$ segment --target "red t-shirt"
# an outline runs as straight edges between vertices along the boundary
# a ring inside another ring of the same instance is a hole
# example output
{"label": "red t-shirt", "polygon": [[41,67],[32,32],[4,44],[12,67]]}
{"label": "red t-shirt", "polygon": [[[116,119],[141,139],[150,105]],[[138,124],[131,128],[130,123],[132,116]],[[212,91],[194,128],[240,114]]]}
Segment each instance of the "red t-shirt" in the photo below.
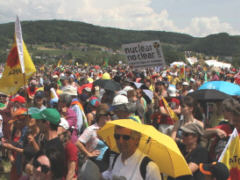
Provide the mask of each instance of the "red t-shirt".
{"label": "red t-shirt", "polygon": [[[180,103],[179,99],[173,97],[169,99],[166,99],[168,103],[170,108],[173,110],[173,109],[177,109],[179,107]],[[174,123],[172,119],[171,120],[170,116],[166,115],[161,115],[161,119],[159,124],[164,124],[173,125]],[[159,106],[162,107],[164,107],[166,109],[164,105],[162,98],[159,102]]]}
{"label": "red t-shirt", "polygon": [[64,150],[65,148],[65,155],[67,164],[69,163],[67,162],[74,161],[76,162],[76,166],[75,173],[74,177],[77,177],[78,167],[78,150],[75,144],[74,144],[70,141],[69,140],[66,144]]}

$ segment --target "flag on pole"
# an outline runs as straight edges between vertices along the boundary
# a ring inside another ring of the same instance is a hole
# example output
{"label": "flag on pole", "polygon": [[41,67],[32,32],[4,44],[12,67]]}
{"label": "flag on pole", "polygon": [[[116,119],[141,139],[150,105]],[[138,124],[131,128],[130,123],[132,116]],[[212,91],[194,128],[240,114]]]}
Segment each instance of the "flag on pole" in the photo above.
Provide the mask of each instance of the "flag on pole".
{"label": "flag on pole", "polygon": [[230,174],[230,178],[227,180],[235,180],[240,179],[240,141],[238,133],[236,128],[235,128],[232,133],[227,144],[224,149],[218,161],[223,163],[228,167]]}
{"label": "flag on pole", "polygon": [[15,94],[23,85],[24,87],[24,82],[28,80],[36,71],[36,69],[29,54],[26,46],[22,38],[21,26],[18,17],[17,18],[15,25],[15,31],[14,42],[7,58],[7,60],[2,77],[0,80],[0,92],[2,92],[6,94],[11,95]]}
{"label": "flag on pole", "polygon": [[62,64],[62,60],[61,58],[58,62],[57,67],[58,67]]}
{"label": "flag on pole", "polygon": [[108,67],[108,65],[109,59],[107,58],[104,59],[104,64],[103,65],[104,67]]}
{"label": "flag on pole", "polygon": [[175,112],[171,109],[168,103],[164,97],[162,97],[163,102],[166,109],[170,117],[173,121],[178,121],[179,119]]}
{"label": "flag on pole", "polygon": [[179,77],[181,79],[185,79],[185,66],[184,65],[180,68],[180,72]]}
{"label": "flag on pole", "polygon": [[45,70],[45,66],[43,64],[39,69],[41,70],[39,71],[44,71]]}

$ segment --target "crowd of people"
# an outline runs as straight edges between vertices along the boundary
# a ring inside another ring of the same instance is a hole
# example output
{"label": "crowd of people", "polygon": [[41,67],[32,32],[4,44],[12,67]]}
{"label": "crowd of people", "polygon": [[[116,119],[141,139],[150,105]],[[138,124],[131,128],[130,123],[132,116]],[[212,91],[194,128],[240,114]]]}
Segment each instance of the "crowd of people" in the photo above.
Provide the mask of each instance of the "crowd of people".
{"label": "crowd of people", "polygon": [[[121,119],[154,126],[160,132],[172,137],[176,142],[192,173],[192,176],[183,176],[174,179],[188,179],[200,180],[209,178],[228,179],[229,173],[224,165],[216,162],[224,148],[234,128],[240,132],[240,104],[237,97],[228,98],[221,101],[211,102],[214,108],[206,109],[206,101],[196,101],[189,93],[196,91],[204,82],[217,80],[235,82],[234,75],[238,73],[236,69],[221,69],[217,72],[206,67],[198,66],[184,68],[184,72],[178,67],[170,67],[163,69],[149,68],[141,70],[135,70],[126,65],[120,65],[113,67],[81,66],[63,65],[65,66],[38,68],[37,72],[29,81],[28,86],[20,89],[17,94],[10,96],[0,91],[0,131],[2,160],[9,160],[11,163],[10,180],[23,179],[42,179],[47,180],[64,179],[68,180],[73,179],[115,179],[154,180],[167,178],[162,174],[155,162],[143,155],[138,149],[139,141],[141,134],[120,126],[115,127],[114,136],[120,154],[113,153],[99,136],[97,132],[109,121]],[[164,100],[176,115],[177,119],[172,118]],[[109,84],[104,87],[107,80]]]}

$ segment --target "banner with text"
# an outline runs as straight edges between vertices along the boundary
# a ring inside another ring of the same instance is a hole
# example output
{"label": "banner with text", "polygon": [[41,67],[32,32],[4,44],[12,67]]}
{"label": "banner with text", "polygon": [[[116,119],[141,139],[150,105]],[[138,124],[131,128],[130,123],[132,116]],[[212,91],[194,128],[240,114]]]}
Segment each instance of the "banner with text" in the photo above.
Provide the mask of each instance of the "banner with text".
{"label": "banner with text", "polygon": [[127,58],[128,62],[129,65],[135,68],[142,67],[150,67],[163,66],[165,65],[165,61],[160,43],[160,41],[159,40],[155,40],[153,41],[146,41],[135,43],[126,44],[122,45],[123,52],[124,52]]}

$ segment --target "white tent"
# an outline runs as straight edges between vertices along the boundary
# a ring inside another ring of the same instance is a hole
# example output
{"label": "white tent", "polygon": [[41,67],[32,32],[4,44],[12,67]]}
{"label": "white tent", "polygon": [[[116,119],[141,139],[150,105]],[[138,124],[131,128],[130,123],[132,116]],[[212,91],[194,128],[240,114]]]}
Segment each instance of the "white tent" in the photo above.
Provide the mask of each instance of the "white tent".
{"label": "white tent", "polygon": [[186,64],[184,62],[180,61],[176,61],[170,64],[171,68],[173,66],[185,66]]}
{"label": "white tent", "polygon": [[227,69],[231,68],[231,64],[222,62],[215,60],[206,60],[205,63],[209,66],[217,67],[222,68],[227,68]]}

